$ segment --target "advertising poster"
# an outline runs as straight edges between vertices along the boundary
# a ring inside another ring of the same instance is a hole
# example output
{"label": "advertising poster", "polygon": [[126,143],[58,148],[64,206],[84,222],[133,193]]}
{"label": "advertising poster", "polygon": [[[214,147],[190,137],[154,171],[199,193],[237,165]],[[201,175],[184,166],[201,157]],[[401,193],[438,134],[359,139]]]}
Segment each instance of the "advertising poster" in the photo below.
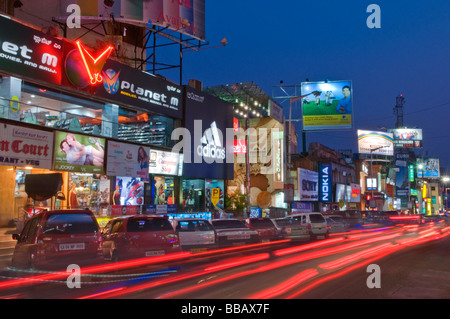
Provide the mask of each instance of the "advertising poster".
{"label": "advertising poster", "polygon": [[319,195],[318,184],[319,174],[316,172],[300,168],[298,168],[298,182],[299,182],[298,186],[299,194],[300,201],[318,201],[318,193]]}
{"label": "advertising poster", "polygon": [[233,179],[234,140],[232,136],[227,139],[227,129],[233,129],[233,109],[231,104],[207,93],[190,87],[185,87],[185,128],[189,131],[191,138],[190,149],[183,149],[184,157],[184,177],[195,178]]}
{"label": "advertising poster", "polygon": [[439,159],[435,158],[431,158],[427,159],[418,159],[417,162],[417,173],[419,178],[438,178],[440,177],[439,164]]}
{"label": "advertising poster", "polygon": [[57,171],[83,172],[88,173],[100,174],[104,175],[104,160],[105,156],[104,152],[105,146],[105,139],[91,136],[57,131],[55,134],[54,160],[53,169]]}
{"label": "advertising poster", "polygon": [[142,146],[112,141],[108,141],[107,156],[106,175],[111,176],[122,176],[139,177],[144,179],[148,178],[149,160],[150,148]]}
{"label": "advertising poster", "polygon": [[302,103],[303,131],[331,130],[347,130],[352,129],[353,97],[352,85],[351,81],[326,81],[322,82],[302,82],[301,87]]}
{"label": "advertising poster", "polygon": [[113,194],[113,199],[114,205],[120,205],[124,206],[131,205],[144,205],[144,182],[140,178],[132,177],[117,177],[115,184],[115,190]]}
{"label": "advertising poster", "polygon": [[392,133],[373,131],[361,130],[357,130],[358,138],[358,153],[361,154],[385,155],[389,156],[393,156],[394,154],[393,134]]}
{"label": "advertising poster", "polygon": [[422,134],[422,129],[410,128],[403,128],[399,129],[395,129],[387,130],[393,134],[394,146],[397,148],[421,148],[423,139]]}
{"label": "advertising poster", "polygon": [[319,163],[319,201],[322,202],[332,202],[332,168],[331,164],[325,164]]}
{"label": "advertising poster", "polygon": [[161,151],[150,149],[149,170],[149,174],[160,174],[167,175],[182,176],[183,158],[183,154],[172,152]]}
{"label": "advertising poster", "polygon": [[51,165],[53,154],[53,132],[49,132],[11,125],[5,124],[0,125],[0,165],[23,167],[31,167],[36,168],[51,169]]}
{"label": "advertising poster", "polygon": [[103,0],[61,0],[61,7],[60,16],[67,16],[69,14],[65,9],[70,4],[77,4],[81,7],[81,16],[87,16],[108,17],[112,14],[117,20],[124,19],[130,24],[166,27],[171,30],[182,33],[201,40],[205,40],[205,0],[132,0],[110,1],[110,5],[106,6]]}

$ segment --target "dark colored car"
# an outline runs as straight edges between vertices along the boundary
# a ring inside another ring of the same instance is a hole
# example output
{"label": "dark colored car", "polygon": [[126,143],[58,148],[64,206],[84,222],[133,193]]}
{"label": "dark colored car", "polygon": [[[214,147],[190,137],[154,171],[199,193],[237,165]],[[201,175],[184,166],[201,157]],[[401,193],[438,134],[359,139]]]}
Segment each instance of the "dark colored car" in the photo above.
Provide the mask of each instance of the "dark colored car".
{"label": "dark colored car", "polygon": [[102,231],[103,235],[103,254],[105,259],[116,261],[120,260],[162,255],[173,253],[181,251],[178,235],[177,235],[167,217],[163,217],[150,215],[137,215],[133,216],[128,216],[120,217],[110,220]]}
{"label": "dark colored car", "polygon": [[23,268],[66,268],[69,264],[86,265],[102,261],[102,239],[100,229],[96,219],[92,212],[88,210],[56,210],[52,211],[45,211],[35,215],[27,221],[20,235],[14,233],[12,238],[18,240],[12,258],[12,266]]}
{"label": "dark colored car", "polygon": [[259,237],[261,241],[261,242],[265,242],[275,240],[278,238],[278,232],[277,228],[270,218],[266,218],[262,217],[258,218],[257,217],[253,218],[249,218],[245,220],[246,225],[251,229],[257,231]]}
{"label": "dark colored car", "polygon": [[235,246],[256,243],[260,242],[259,237],[257,232],[248,228],[243,221],[236,219],[216,219],[211,221],[217,235],[217,243],[219,247],[230,246]]}

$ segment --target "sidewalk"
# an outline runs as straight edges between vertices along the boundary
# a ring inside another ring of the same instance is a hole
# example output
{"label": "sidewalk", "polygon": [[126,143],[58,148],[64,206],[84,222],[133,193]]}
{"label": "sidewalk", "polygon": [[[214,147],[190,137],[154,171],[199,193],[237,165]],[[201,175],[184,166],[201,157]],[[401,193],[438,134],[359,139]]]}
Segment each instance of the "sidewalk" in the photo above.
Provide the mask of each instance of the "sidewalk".
{"label": "sidewalk", "polygon": [[17,241],[12,239],[12,234],[16,232],[17,232],[16,228],[2,228],[4,227],[0,228],[0,269],[2,269],[9,266],[11,261],[12,253],[13,255],[15,244],[16,246]]}

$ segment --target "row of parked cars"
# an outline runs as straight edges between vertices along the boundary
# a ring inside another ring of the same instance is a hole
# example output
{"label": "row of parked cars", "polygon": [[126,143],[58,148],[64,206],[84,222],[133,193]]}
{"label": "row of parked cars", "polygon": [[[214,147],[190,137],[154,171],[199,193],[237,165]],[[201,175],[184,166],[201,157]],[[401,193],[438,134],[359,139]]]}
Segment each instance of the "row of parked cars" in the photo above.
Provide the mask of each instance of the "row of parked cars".
{"label": "row of parked cars", "polygon": [[321,213],[302,213],[276,219],[262,218],[204,220],[206,219],[176,219],[170,220],[166,217],[151,215],[122,216],[110,220],[103,229],[100,229],[93,213],[88,210],[58,210],[47,211],[37,214],[27,221],[21,233],[12,235],[17,242],[12,260],[12,266],[27,268],[56,265],[61,262],[67,264],[68,258],[79,265],[86,261],[91,262],[102,258],[115,261],[126,259],[162,255],[185,250],[198,250],[271,241],[285,238],[293,240],[304,241],[328,237],[329,233],[336,231],[331,228],[332,220],[327,221]]}

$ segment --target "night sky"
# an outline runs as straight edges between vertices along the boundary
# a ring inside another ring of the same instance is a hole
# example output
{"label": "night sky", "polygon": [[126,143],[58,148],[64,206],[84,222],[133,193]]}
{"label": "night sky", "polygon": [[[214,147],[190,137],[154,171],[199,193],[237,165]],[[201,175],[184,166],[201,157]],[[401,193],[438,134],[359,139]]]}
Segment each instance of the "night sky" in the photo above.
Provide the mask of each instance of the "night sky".
{"label": "night sky", "polygon": [[[307,133],[307,143],[318,142],[334,149],[351,149],[357,151],[357,129],[380,130],[379,127],[394,128],[396,119],[393,112],[397,96],[401,94],[405,97],[404,114],[404,126],[423,128],[423,149],[419,151],[419,155],[439,158],[441,166],[450,171],[450,133],[448,126],[450,115],[450,21],[450,2],[446,0],[420,1],[412,0],[372,0],[275,1],[237,0],[219,1],[206,1],[206,39],[210,46],[217,46],[225,36],[229,43],[224,47],[183,53],[183,84],[187,84],[188,79],[198,79],[206,86],[253,81],[271,97],[281,80],[286,85],[300,84],[307,78],[311,81],[322,81],[351,80],[353,87],[353,130]],[[368,4],[378,4],[381,9],[381,29],[369,29],[365,22],[370,14],[366,12]],[[300,118],[301,112],[299,103],[297,108],[293,110],[293,118]],[[178,82],[179,75],[167,76]],[[283,112],[288,118],[288,102]],[[299,151],[303,148],[299,137]],[[296,130],[301,132],[301,123]]]}

